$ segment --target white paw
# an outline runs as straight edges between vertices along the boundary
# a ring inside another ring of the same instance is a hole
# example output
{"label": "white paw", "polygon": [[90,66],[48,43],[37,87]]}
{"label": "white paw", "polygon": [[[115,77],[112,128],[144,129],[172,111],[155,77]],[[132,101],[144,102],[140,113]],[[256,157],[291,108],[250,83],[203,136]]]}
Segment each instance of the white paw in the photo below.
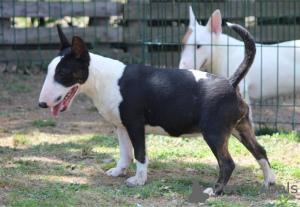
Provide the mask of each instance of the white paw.
{"label": "white paw", "polygon": [[112,168],[110,169],[105,173],[109,176],[117,177],[120,176],[125,176],[126,174],[126,168]]}
{"label": "white paw", "polygon": [[263,181],[262,180],[262,185],[266,187],[269,187],[267,186],[272,185],[276,183],[276,178],[274,173],[272,169],[270,169],[272,168],[268,169],[267,173],[265,173],[266,175]]}
{"label": "white paw", "polygon": [[276,180],[275,175],[268,162],[266,159],[262,158],[263,159],[258,160],[258,162],[262,170],[264,175],[264,179],[262,183],[263,186],[268,187],[268,186],[276,183]]}
{"label": "white paw", "polygon": [[263,180],[262,183],[263,186],[267,187],[276,183],[276,181],[275,177],[272,178],[267,180]]}
{"label": "white paw", "polygon": [[215,195],[212,188],[208,188],[203,191],[204,194],[208,194],[210,196],[214,196]]}
{"label": "white paw", "polygon": [[145,184],[147,180],[147,174],[143,172],[140,172],[139,174],[129,178],[129,179],[126,180],[125,184],[128,186],[133,187],[131,186],[145,185]]}

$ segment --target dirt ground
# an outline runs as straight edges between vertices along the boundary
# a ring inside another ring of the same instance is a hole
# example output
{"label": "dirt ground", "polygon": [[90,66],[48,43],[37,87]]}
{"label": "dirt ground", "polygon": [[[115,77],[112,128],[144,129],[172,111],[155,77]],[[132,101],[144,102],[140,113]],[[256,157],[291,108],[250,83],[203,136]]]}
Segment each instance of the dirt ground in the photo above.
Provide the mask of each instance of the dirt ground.
{"label": "dirt ground", "polygon": [[[50,109],[42,109],[38,107],[38,98],[46,74],[41,73],[36,75],[28,75],[0,74],[0,145],[4,150],[0,153],[0,157],[9,156],[15,156],[25,160],[21,155],[28,152],[31,156],[30,159],[38,161],[42,160],[45,164],[45,166],[61,162],[53,156],[37,157],[24,146],[16,146],[22,151],[14,151],[10,150],[6,151],[6,146],[12,149],[15,147],[14,138],[14,134],[31,134],[30,140],[37,145],[41,143],[55,143],[57,144],[66,142],[66,138],[74,140],[80,137],[88,135],[103,134],[112,137],[116,137],[116,132],[115,127],[105,121],[93,106],[92,100],[85,95],[79,95],[74,101],[69,111],[61,113],[58,119],[55,119],[56,123],[56,127],[38,127],[34,125],[34,121],[43,122],[54,120],[51,116]],[[107,178],[98,171],[102,170],[95,167],[94,159],[85,159],[85,163],[90,163],[89,167],[83,169],[87,176],[79,177],[62,177],[58,178],[63,182],[68,182],[69,178],[78,183],[90,182],[96,179],[102,179],[102,185],[107,186],[118,186],[124,184],[125,178],[115,179]],[[150,199],[140,199],[139,196],[134,196],[128,202],[134,205],[142,202],[142,206],[172,206],[183,205],[196,206],[185,202],[186,199],[181,198],[167,199],[160,197],[154,197]],[[163,170],[157,175],[158,170],[151,169],[149,173],[152,180],[159,176],[165,178],[175,174],[183,176],[186,174],[179,170]],[[2,200],[5,204],[9,204],[5,200],[6,196],[13,191],[13,187],[8,185],[1,185],[0,181],[0,205]],[[287,108],[279,113],[280,120],[291,120],[291,108]],[[262,117],[267,120],[271,120],[273,116],[273,109],[263,110]],[[241,204],[246,205],[254,204],[245,200],[238,196],[231,196],[231,200],[236,200],[236,204],[241,199]],[[105,205],[119,206],[129,198],[119,198],[119,202],[100,204]],[[75,157],[62,158],[70,162],[80,164],[82,160]],[[212,159],[208,159],[205,163],[213,168],[217,165],[216,160]],[[287,145],[287,149],[299,151],[299,144],[292,145]],[[257,106],[254,110],[255,117],[254,120],[258,120],[260,111]],[[248,163],[244,156],[235,158],[241,163]],[[23,184],[22,177],[17,177],[19,185]],[[33,184],[34,181],[30,181],[33,183],[25,185],[43,185],[43,183],[37,183]],[[85,195],[85,200],[90,196],[91,198],[96,195]],[[298,119],[300,112],[298,108],[296,110]],[[239,175],[237,180],[246,178]],[[191,170],[190,174],[196,174],[197,172]],[[221,201],[217,206],[224,206]],[[4,162],[8,165],[14,165],[8,162]],[[287,126],[287,131],[292,126]],[[38,132],[38,137],[34,135]],[[286,102],[293,100],[287,99]],[[102,186],[96,186],[98,189]],[[281,126],[286,128],[286,125]],[[135,173],[132,170],[131,174]],[[41,176],[44,173],[40,172]],[[226,198],[221,198],[226,201]],[[217,200],[217,198],[211,200]]]}

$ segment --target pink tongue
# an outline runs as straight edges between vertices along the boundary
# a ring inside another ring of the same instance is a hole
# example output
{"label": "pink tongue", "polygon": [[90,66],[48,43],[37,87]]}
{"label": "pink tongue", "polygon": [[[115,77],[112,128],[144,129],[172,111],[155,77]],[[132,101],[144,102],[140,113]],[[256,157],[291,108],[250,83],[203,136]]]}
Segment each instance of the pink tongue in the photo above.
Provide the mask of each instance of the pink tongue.
{"label": "pink tongue", "polygon": [[62,100],[59,104],[51,108],[51,112],[53,116],[57,118],[61,109],[62,109],[63,102]]}

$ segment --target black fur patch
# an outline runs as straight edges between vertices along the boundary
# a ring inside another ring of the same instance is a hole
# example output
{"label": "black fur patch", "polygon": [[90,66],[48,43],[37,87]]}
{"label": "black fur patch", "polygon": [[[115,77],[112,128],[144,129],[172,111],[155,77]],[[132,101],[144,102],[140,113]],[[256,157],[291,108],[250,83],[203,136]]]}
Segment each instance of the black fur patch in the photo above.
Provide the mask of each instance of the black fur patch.
{"label": "black fur patch", "polygon": [[[209,74],[207,75],[207,79],[200,79],[197,83],[192,72],[187,70],[169,69],[161,69],[139,65],[127,65],[122,77],[119,81],[120,90],[124,101],[119,105],[121,119],[125,127],[133,120],[143,120],[144,125],[157,126],[161,127],[172,136],[179,136],[183,134],[188,134],[197,133],[203,131],[200,127],[205,121],[200,117],[207,117],[207,113],[211,113],[210,116],[225,118],[224,114],[229,114],[225,111],[231,112],[230,107],[235,109],[232,111],[237,111],[238,104],[234,88],[229,84],[228,79]],[[234,114],[228,117],[234,118]],[[228,108],[224,111],[226,104]],[[228,94],[224,97],[223,93]],[[216,88],[216,81],[218,84]]]}
{"label": "black fur patch", "polygon": [[63,56],[67,55],[71,53],[71,47],[69,47],[65,49],[59,51],[58,56]]}
{"label": "black fur patch", "polygon": [[55,81],[61,84],[66,87],[69,87],[74,85],[78,83],[81,84],[85,83],[88,77],[89,73],[88,66],[89,68],[89,61],[90,61],[89,57],[87,58],[75,58],[71,51],[65,51],[69,49],[65,49],[64,51],[69,54],[67,54],[63,57],[59,63],[56,68],[54,77]]}

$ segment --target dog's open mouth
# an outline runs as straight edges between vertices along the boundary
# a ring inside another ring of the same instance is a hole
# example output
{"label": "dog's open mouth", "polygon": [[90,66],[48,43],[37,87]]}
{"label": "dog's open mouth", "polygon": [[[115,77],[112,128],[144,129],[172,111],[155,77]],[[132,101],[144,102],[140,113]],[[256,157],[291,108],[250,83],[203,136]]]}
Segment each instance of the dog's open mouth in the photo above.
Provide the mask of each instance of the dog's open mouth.
{"label": "dog's open mouth", "polygon": [[63,99],[62,101],[61,101],[55,106],[51,108],[51,112],[54,117],[58,117],[59,113],[62,111],[64,111],[68,109],[70,103],[76,92],[78,88],[78,86],[74,86],[66,95]]}

